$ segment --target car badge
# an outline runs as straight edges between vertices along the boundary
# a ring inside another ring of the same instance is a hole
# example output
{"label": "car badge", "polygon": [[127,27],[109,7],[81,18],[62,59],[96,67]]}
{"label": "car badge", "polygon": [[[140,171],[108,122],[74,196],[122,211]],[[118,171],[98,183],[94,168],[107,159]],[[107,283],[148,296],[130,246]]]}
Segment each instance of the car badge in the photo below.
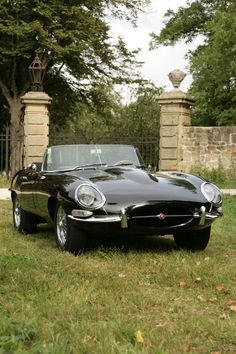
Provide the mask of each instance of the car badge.
{"label": "car badge", "polygon": [[164,220],[166,216],[165,215],[164,213],[160,213],[159,215],[156,216],[161,220]]}

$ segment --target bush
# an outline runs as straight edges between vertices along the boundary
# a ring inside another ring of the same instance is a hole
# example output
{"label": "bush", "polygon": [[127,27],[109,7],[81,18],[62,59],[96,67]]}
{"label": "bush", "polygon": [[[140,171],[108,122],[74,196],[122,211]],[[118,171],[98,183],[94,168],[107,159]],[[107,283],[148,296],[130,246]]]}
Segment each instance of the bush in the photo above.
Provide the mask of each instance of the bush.
{"label": "bush", "polygon": [[201,176],[202,177],[211,182],[216,184],[222,188],[236,188],[236,179],[235,172],[232,168],[232,170],[226,170],[222,167],[210,169],[204,168],[206,167],[197,166],[192,168],[191,167],[190,173]]}

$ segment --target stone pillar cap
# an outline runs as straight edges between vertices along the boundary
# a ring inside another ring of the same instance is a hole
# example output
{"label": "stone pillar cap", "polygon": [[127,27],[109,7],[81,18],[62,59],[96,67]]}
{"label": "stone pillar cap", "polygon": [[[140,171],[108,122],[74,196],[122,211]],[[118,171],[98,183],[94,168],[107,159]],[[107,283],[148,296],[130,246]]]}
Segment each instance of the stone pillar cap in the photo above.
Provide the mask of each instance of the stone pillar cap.
{"label": "stone pillar cap", "polygon": [[191,105],[194,101],[194,100],[191,95],[180,90],[179,87],[181,83],[184,79],[186,75],[187,74],[178,69],[174,70],[168,74],[168,76],[173,85],[174,89],[171,89],[173,90],[167,92],[163,92],[158,98],[158,102],[161,103],[183,102],[187,103]]}
{"label": "stone pillar cap", "polygon": [[36,103],[38,102],[39,104],[46,103],[50,103],[52,99],[49,95],[44,92],[38,91],[30,91],[25,94],[25,95],[21,97],[22,102],[24,103],[28,103],[32,102]]}
{"label": "stone pillar cap", "polygon": [[158,101],[162,101],[161,100],[165,101],[167,100],[188,101],[193,103],[194,101],[194,100],[190,94],[184,92],[179,89],[174,89],[172,90],[167,92],[163,92],[158,98]]}

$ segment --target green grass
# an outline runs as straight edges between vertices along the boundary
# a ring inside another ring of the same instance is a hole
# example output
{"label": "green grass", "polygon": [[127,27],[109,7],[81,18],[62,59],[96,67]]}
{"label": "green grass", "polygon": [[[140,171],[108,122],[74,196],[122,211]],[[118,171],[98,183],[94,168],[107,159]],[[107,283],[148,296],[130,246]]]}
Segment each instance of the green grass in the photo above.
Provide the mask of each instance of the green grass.
{"label": "green grass", "polygon": [[83,255],[76,257],[68,253],[62,253],[57,250],[51,229],[43,225],[36,235],[20,235],[13,231],[11,217],[11,202],[0,202],[0,353],[56,353],[60,354],[71,353],[105,354],[122,353],[161,353],[236,353],[236,197],[225,197],[224,217],[214,223],[211,240],[205,252],[192,253],[177,250],[171,237],[143,239],[138,241],[116,242],[103,240],[100,244],[93,242],[88,252]]}

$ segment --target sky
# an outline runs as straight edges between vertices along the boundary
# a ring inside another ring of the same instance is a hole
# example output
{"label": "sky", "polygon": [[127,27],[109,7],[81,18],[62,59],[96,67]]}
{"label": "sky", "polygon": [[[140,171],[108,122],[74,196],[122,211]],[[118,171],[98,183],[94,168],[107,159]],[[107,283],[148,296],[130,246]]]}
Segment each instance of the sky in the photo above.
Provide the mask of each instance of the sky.
{"label": "sky", "polygon": [[150,36],[148,35],[152,32],[158,34],[163,26],[163,17],[165,12],[169,9],[175,9],[186,4],[187,0],[152,0],[151,5],[147,8],[146,8],[144,13],[140,15],[137,23],[137,27],[134,27],[125,21],[113,21],[111,27],[111,33],[114,38],[120,35],[126,43],[129,49],[136,49],[140,47],[141,51],[138,57],[139,60],[144,62],[141,72],[144,79],[151,80],[158,86],[165,87],[166,90],[170,90],[173,88],[168,78],[168,73],[175,69],[179,69],[188,74],[185,78],[180,87],[183,91],[187,90],[191,82],[191,77],[188,72],[189,70],[188,62],[185,57],[185,56],[189,49],[193,49],[197,44],[187,45],[184,43],[179,43],[173,47],[171,46],[166,47],[162,46],[156,50],[149,51]]}

